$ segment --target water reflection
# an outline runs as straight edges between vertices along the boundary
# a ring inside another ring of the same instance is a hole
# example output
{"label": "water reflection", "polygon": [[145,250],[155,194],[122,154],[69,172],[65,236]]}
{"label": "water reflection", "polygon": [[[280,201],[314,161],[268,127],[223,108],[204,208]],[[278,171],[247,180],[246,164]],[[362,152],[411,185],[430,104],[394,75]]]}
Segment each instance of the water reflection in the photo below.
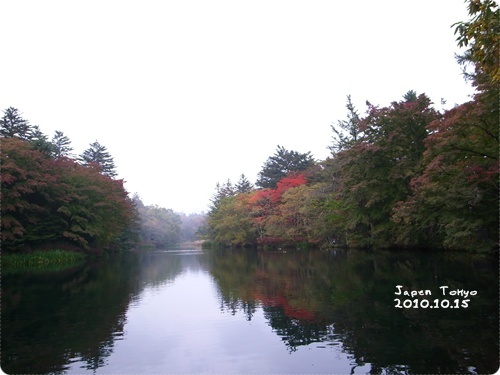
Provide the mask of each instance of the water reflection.
{"label": "water reflection", "polygon": [[2,348],[2,370],[7,373],[39,373],[60,372],[66,370],[72,357],[80,357],[85,363],[85,369],[94,370],[104,365],[108,356],[113,352],[114,342],[119,339],[127,320],[125,314],[131,296],[136,290],[137,260],[133,257],[115,257],[111,259],[102,259],[64,272],[2,276],[2,330],[1,334]]}
{"label": "water reflection", "polygon": [[[2,370],[8,373],[81,373],[85,372],[140,373],[223,373],[275,373],[434,373],[495,372],[498,367],[498,264],[495,260],[459,254],[375,253],[356,251],[304,251],[272,252],[247,250],[207,252],[181,250],[138,254],[125,254],[95,261],[64,272],[41,274],[8,275],[2,278]],[[435,294],[443,284],[452,289],[477,290],[467,309],[395,309],[395,285],[403,285],[410,290],[431,289]]]}
{"label": "water reflection", "polygon": [[2,277],[1,342],[1,365],[3,371],[10,374],[19,373],[56,373],[66,371],[77,361],[81,369],[94,371],[107,365],[109,356],[113,353],[116,341],[123,340],[128,308],[140,304],[144,288],[158,288],[173,281],[177,276],[189,269],[199,267],[196,261],[187,262],[177,256],[165,257],[159,252],[142,254],[121,254],[94,260],[86,264],[61,272],[13,274]]}
{"label": "water reflection", "polygon": [[[338,252],[296,252],[280,253],[241,251],[220,251],[212,253],[210,269],[217,283],[223,304],[228,311],[244,310],[246,318],[251,320],[256,308],[260,303],[271,326],[292,352],[299,347],[321,342],[327,345],[337,345],[342,342],[343,350],[353,355],[356,365],[360,366],[371,363],[372,373],[387,371],[418,373],[491,372],[498,370],[498,264],[493,260],[456,254],[372,253],[358,251]],[[440,286],[447,285],[451,289],[478,290],[478,295],[472,298],[468,308],[450,309],[395,308],[395,285],[403,285],[411,290],[432,289],[437,295]]]}

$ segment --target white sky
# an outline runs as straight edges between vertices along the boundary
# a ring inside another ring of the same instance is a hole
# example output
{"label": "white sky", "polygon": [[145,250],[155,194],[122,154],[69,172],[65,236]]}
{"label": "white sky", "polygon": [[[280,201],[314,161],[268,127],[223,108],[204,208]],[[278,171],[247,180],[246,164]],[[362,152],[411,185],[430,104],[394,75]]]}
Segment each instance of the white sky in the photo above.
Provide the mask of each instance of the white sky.
{"label": "white sky", "polygon": [[326,159],[332,135],[330,124],[346,117],[346,96],[350,94],[360,113],[366,113],[365,100],[383,107],[399,99],[410,89],[426,94],[441,108],[441,97],[447,100],[447,107],[467,101],[473,91],[464,81],[453,54],[458,52],[451,24],[468,19],[465,2],[458,0],[400,0],[316,1],[275,0],[77,1],[11,1],[1,1],[0,111],[12,105],[51,138],[55,130],[61,130],[70,138],[76,154],[81,154],[95,139],[108,148],[129,192],[137,192],[145,202],[187,213],[206,211],[217,182],[236,181],[243,172],[253,183],[265,160],[275,152],[277,144],[300,152],[310,151],[317,160]]}

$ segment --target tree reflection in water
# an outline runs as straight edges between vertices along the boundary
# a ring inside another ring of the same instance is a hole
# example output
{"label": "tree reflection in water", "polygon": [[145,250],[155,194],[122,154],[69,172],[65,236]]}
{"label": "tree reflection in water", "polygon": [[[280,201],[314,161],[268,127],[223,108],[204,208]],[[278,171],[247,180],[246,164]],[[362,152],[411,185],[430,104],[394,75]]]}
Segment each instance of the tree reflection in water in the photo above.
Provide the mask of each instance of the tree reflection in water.
{"label": "tree reflection in water", "polygon": [[[244,319],[269,325],[294,357],[301,355],[300,347],[321,350],[335,349],[348,355],[353,374],[365,365],[370,366],[372,373],[448,373],[468,372],[491,373],[498,369],[498,261],[493,259],[457,253],[440,254],[426,253],[343,251],[298,251],[276,252],[248,250],[223,250],[188,255],[176,253],[125,254],[100,260],[62,272],[42,274],[2,275],[2,370],[8,373],[58,373],[78,369],[93,371],[107,366],[118,340],[123,340],[128,310],[132,305],[140,307],[145,290],[162,291],[185,273],[195,275],[199,272],[213,282],[214,298],[219,298],[221,313],[235,315],[243,311]],[[477,290],[479,295],[470,298],[469,308],[449,309],[395,309],[395,285],[403,285],[411,290],[429,289],[439,294],[439,286],[445,285],[452,289]],[[188,325],[179,328],[179,335],[190,334]],[[198,298],[196,292],[186,298]],[[203,304],[196,304],[203,313]]]}
{"label": "tree reflection in water", "polygon": [[79,357],[85,364],[85,368],[94,370],[104,365],[107,358],[113,350],[113,344],[118,337],[115,332],[122,332],[126,321],[125,313],[135,289],[138,265],[136,257],[114,257],[112,261],[102,259],[62,272],[14,275],[2,276],[2,357],[2,370],[8,373],[55,373],[65,371],[71,358]]}
{"label": "tree reflection in water", "polygon": [[57,373],[66,371],[72,363],[79,362],[84,369],[94,371],[107,364],[107,359],[113,353],[114,343],[123,338],[124,327],[126,323],[126,313],[129,307],[139,296],[141,291],[147,286],[155,287],[172,280],[182,272],[184,266],[179,257],[162,257],[155,254],[117,254],[104,259],[98,259],[75,268],[60,272],[36,273],[27,273],[19,275],[2,275],[2,305],[1,360],[2,370],[7,373]]}
{"label": "tree reflection in water", "polygon": [[[244,311],[248,321],[260,305],[273,330],[279,335],[291,353],[301,346],[319,343],[326,345],[340,345],[345,352],[352,354],[358,366],[370,362],[373,373],[386,372],[467,372],[472,369],[479,372],[495,372],[498,367],[498,267],[495,259],[456,253],[438,254],[432,253],[341,251],[299,251],[277,252],[234,250],[212,251],[209,259],[211,272],[218,285],[222,309],[234,313],[239,310]],[[472,297],[468,308],[450,309],[395,308],[395,285],[404,285],[412,290],[432,289],[434,298],[441,298],[439,286],[446,285],[453,289],[477,290],[479,295]]]}

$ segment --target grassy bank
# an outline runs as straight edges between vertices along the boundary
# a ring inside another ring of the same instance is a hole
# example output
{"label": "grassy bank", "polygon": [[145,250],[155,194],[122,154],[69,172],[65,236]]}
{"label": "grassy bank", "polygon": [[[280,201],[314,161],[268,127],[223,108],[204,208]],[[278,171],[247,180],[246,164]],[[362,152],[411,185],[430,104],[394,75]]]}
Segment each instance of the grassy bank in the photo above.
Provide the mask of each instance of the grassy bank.
{"label": "grassy bank", "polygon": [[81,262],[85,259],[86,255],[78,252],[61,250],[49,250],[45,251],[35,251],[31,253],[24,253],[2,254],[1,259],[2,271],[13,270],[27,271],[32,270],[47,271],[58,270],[70,267]]}

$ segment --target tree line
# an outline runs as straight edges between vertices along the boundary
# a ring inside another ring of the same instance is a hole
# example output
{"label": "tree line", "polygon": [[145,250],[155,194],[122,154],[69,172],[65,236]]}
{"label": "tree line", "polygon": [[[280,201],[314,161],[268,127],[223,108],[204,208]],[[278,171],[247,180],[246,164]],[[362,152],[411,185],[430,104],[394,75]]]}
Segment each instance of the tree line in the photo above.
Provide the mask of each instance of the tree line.
{"label": "tree line", "polygon": [[[1,145],[1,174],[2,178],[1,193],[1,211],[2,241],[3,249],[7,251],[23,250],[45,246],[52,248],[78,248],[87,251],[99,251],[121,247],[132,239],[132,230],[135,216],[133,204],[123,186],[123,180],[115,180],[110,175],[114,172],[96,162],[78,161],[59,153],[54,143],[50,143],[42,138],[32,138],[24,139],[16,134],[7,136],[2,132]],[[3,131],[9,125],[5,118],[16,112],[9,108],[1,122]]]}
{"label": "tree line", "polygon": [[204,224],[205,215],[193,213],[189,214],[175,212],[171,209],[164,208],[157,205],[145,205],[139,195],[135,193],[132,199],[137,211],[140,230],[138,234],[138,246],[153,248],[161,248],[170,247],[182,242],[194,242],[198,239],[197,234],[198,228]]}
{"label": "tree line", "polygon": [[498,173],[499,69],[499,6],[493,1],[469,1],[469,21],[454,24],[458,45],[467,49],[456,61],[463,67],[465,77],[471,81],[476,90],[472,100],[445,111],[435,110],[429,96],[410,90],[400,99],[383,108],[368,102],[366,114],[362,117],[347,96],[347,118],[332,125],[333,141],[329,148],[332,154],[326,160],[315,162],[309,153],[303,154],[280,147],[264,164],[254,187],[245,183],[246,189],[242,190],[242,179],[235,186],[230,182],[217,185],[205,232],[208,241],[227,246],[264,245],[343,245],[353,247],[387,248],[396,247],[490,250],[498,247],[499,229]]}
{"label": "tree line", "polygon": [[131,199],[121,179],[116,179],[117,174],[113,158],[105,147],[96,140],[79,156],[74,155],[70,139],[60,131],[56,131],[51,140],[35,125],[31,125],[16,108],[8,107],[0,120],[1,186],[1,234],[3,250],[9,252],[56,248],[81,250],[87,252],[94,252],[144,246],[156,248],[170,246],[180,241],[193,240],[194,232],[189,223],[198,220],[190,216],[182,215],[156,205],[145,206],[136,193]]}

